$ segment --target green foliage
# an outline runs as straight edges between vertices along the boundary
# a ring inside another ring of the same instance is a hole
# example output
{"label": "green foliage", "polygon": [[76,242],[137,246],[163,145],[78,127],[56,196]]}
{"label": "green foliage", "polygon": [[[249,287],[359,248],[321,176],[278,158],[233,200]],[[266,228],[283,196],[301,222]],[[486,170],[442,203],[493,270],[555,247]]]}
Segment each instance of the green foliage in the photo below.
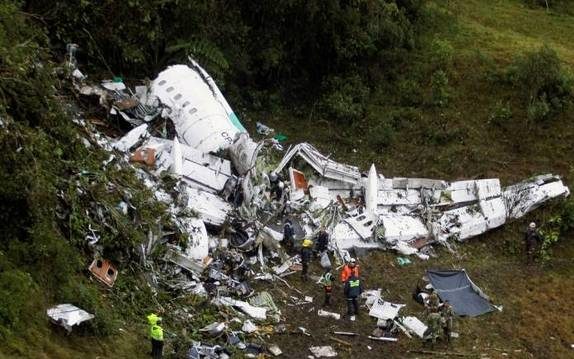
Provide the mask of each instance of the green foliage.
{"label": "green foliage", "polygon": [[550,115],[551,111],[551,107],[548,102],[545,95],[538,99],[532,100],[527,109],[527,113],[528,119],[534,122],[541,121],[545,119]]}
{"label": "green foliage", "polygon": [[406,106],[413,106],[420,105],[423,101],[423,90],[421,85],[418,81],[411,79],[405,79],[398,82],[397,86],[397,90],[400,104]]}
{"label": "green foliage", "polygon": [[448,103],[451,96],[451,90],[449,85],[448,76],[446,72],[442,70],[437,70],[432,74],[431,83],[431,104],[438,107],[447,107]]}
{"label": "green foliage", "polygon": [[365,80],[370,79],[364,68],[368,64],[381,64],[385,71],[391,72],[398,53],[415,46],[415,25],[421,16],[422,0],[388,0],[384,1],[364,0],[350,1],[296,0],[271,2],[262,0],[235,2],[221,0],[181,1],[177,0],[81,1],[30,0],[26,2],[27,11],[41,15],[46,21],[52,42],[62,47],[71,41],[80,45],[82,59],[111,71],[150,75],[170,63],[185,61],[186,55],[191,54],[210,71],[226,80],[242,85],[242,89],[230,92],[243,95],[246,86],[269,90],[274,87],[288,90],[292,88],[315,89],[331,77],[339,77],[351,72],[358,74]]}
{"label": "green foliage", "polygon": [[574,81],[571,75],[563,68],[556,52],[548,46],[543,46],[539,50],[528,53],[515,61],[508,71],[508,76],[510,81],[519,92],[527,106],[529,119],[535,121],[539,121],[548,119],[562,112],[572,103],[573,97],[573,92],[572,88]]}
{"label": "green foliage", "polygon": [[362,78],[356,75],[342,77],[333,77],[328,80],[325,85],[326,89],[325,94],[321,102],[324,109],[328,117],[337,121],[351,123],[360,119],[365,115],[365,107],[369,93],[369,88],[364,84]]}
{"label": "green foliage", "polygon": [[177,57],[178,53],[182,53],[190,56],[200,63],[213,69],[216,76],[223,76],[224,73],[229,70],[229,64],[223,52],[212,42],[205,39],[198,38],[188,41],[178,40],[177,43],[166,48],[166,53]]}
{"label": "green foliage", "polygon": [[87,322],[83,325],[88,334],[93,334],[101,336],[109,335],[114,333],[118,326],[117,313],[105,303],[104,298],[98,289],[98,286],[88,282],[84,279],[80,277],[71,277],[67,283],[62,283],[56,297],[57,303],[70,303],[95,315],[94,319]]}
{"label": "green foliage", "polygon": [[498,126],[503,125],[509,122],[513,115],[512,110],[508,102],[504,103],[500,101],[498,101],[492,110],[489,116],[488,121],[489,124],[498,125]]}
{"label": "green foliage", "polygon": [[544,262],[551,260],[552,256],[551,250],[553,245],[561,239],[568,232],[574,229],[574,200],[570,199],[564,202],[560,205],[558,213],[554,215],[544,222],[539,232],[543,240],[540,251],[541,260]]}
{"label": "green foliage", "polygon": [[453,61],[454,49],[447,40],[435,39],[431,42],[430,53],[430,58],[431,62],[435,68],[443,69],[447,69],[451,66]]}
{"label": "green foliage", "polygon": [[[26,273],[19,270],[7,268],[0,262],[0,338],[6,338],[14,329],[21,330],[28,319],[29,321],[36,309],[37,301],[33,299],[37,297],[38,289],[29,273]],[[1,251],[0,256],[4,256]],[[3,257],[0,261],[4,262]]]}

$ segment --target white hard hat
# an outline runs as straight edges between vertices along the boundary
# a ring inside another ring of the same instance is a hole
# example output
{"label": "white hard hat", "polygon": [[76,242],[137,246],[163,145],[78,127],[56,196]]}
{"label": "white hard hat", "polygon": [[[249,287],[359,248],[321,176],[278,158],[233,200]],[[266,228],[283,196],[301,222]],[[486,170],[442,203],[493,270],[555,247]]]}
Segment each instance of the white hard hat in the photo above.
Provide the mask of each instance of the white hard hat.
{"label": "white hard hat", "polygon": [[281,180],[278,184],[279,188],[282,189],[284,188],[284,184]]}
{"label": "white hard hat", "polygon": [[536,228],[536,226],[535,222],[531,222],[529,225],[529,228]]}
{"label": "white hard hat", "polygon": [[352,263],[356,263],[356,259],[354,258],[350,258],[349,262]]}

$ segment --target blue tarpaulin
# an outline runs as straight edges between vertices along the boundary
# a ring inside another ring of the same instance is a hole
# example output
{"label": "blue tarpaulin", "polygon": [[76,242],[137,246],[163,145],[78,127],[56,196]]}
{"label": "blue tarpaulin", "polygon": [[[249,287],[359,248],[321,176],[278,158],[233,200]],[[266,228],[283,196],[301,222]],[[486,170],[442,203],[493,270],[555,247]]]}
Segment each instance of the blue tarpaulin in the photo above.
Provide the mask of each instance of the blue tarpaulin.
{"label": "blue tarpaulin", "polygon": [[456,314],[462,316],[476,316],[487,313],[495,309],[481,289],[472,282],[464,270],[452,270],[444,271],[428,270],[427,275],[430,282],[442,301],[448,300]]}

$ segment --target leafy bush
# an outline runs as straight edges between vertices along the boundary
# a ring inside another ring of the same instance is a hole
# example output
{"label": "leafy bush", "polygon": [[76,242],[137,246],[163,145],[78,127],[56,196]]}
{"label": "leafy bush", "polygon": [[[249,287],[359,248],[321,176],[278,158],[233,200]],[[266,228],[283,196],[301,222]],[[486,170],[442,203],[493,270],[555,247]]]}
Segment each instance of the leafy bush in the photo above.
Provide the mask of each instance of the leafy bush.
{"label": "leafy bush", "polygon": [[37,298],[38,289],[32,278],[29,274],[16,269],[7,269],[0,265],[0,338],[5,337],[10,334],[13,329],[21,329],[21,326],[30,318],[33,308],[36,302],[33,298]]}
{"label": "leafy bush", "polygon": [[541,261],[546,262],[551,259],[551,254],[552,246],[557,242],[568,232],[574,229],[574,200],[571,198],[560,205],[558,213],[549,218],[541,227],[540,234],[543,240],[540,251]]}
{"label": "leafy bush", "polygon": [[431,62],[435,68],[442,69],[446,69],[451,66],[453,59],[454,49],[447,40],[435,39],[431,42],[430,54],[430,58]]}
{"label": "leafy bush", "polygon": [[343,77],[332,77],[327,80],[325,86],[325,94],[321,100],[322,106],[328,117],[337,121],[350,123],[363,117],[365,113],[365,104],[369,93],[369,89],[358,75]]}
{"label": "leafy bush", "polygon": [[489,123],[495,125],[502,125],[508,122],[512,117],[512,111],[510,107],[509,103],[505,103],[498,101],[490,113],[488,120]]}
{"label": "leafy bush", "polygon": [[420,105],[423,101],[423,92],[421,84],[418,81],[410,79],[406,79],[398,82],[397,88],[399,100],[402,105],[409,106],[413,106]]}
{"label": "leafy bush", "polygon": [[510,81],[517,89],[527,104],[528,114],[529,118],[536,121],[548,119],[562,112],[572,103],[573,97],[573,92],[572,87],[574,82],[572,76],[563,68],[556,52],[547,46],[544,46],[536,51],[528,53],[515,61],[508,71]]}
{"label": "leafy bush", "polygon": [[448,77],[445,71],[441,70],[437,70],[432,74],[431,83],[431,104],[435,106],[443,107],[447,106],[450,98],[450,88],[448,82]]}

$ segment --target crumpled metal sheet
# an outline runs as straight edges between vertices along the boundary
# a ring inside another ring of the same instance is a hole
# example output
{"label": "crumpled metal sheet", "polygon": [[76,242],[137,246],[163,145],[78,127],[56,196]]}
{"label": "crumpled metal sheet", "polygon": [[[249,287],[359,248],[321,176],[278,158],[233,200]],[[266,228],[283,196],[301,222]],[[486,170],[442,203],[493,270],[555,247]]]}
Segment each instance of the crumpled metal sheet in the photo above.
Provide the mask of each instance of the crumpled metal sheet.
{"label": "crumpled metal sheet", "polygon": [[553,198],[562,197],[567,197],[570,193],[569,189],[564,185],[559,176],[550,174],[535,176],[534,178],[504,188],[503,197],[508,211],[507,216],[510,218],[519,218],[530,211],[534,210],[544,203]]}
{"label": "crumpled metal sheet", "polygon": [[95,318],[95,316],[71,304],[61,304],[47,310],[47,314],[53,322],[65,328],[66,330],[71,331],[73,326],[78,325],[85,321]]}
{"label": "crumpled metal sheet", "polygon": [[301,143],[292,147],[285,155],[278,166],[276,167],[275,172],[279,173],[284,169],[294,156],[298,155],[302,158],[322,176],[343,182],[354,184],[358,183],[360,181],[361,175],[358,167],[339,163],[320,153],[315,147],[308,143]]}

